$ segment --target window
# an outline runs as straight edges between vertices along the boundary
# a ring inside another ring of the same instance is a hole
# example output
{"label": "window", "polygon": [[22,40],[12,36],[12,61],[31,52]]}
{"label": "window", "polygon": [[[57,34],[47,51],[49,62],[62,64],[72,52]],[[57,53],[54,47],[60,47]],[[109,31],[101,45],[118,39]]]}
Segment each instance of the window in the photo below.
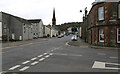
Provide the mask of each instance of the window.
{"label": "window", "polygon": [[120,3],[118,6],[118,18],[120,18]]}
{"label": "window", "polygon": [[24,26],[24,34],[26,32],[26,28]]}
{"label": "window", "polygon": [[120,43],[120,28],[118,28],[117,31],[117,43]]}
{"label": "window", "polygon": [[100,7],[98,10],[98,16],[99,20],[104,20],[104,7]]}
{"label": "window", "polygon": [[8,32],[7,31],[6,27],[5,29],[4,27],[4,33]]}
{"label": "window", "polygon": [[99,31],[99,40],[100,42],[104,42],[104,31],[105,30],[101,29]]}

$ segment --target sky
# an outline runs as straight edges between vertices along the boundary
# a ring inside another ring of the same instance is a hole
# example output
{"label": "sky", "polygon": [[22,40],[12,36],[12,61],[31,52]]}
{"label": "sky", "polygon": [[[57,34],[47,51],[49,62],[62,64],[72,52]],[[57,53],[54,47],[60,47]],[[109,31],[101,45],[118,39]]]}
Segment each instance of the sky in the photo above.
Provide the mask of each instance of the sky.
{"label": "sky", "polygon": [[[53,10],[53,8],[55,8],[56,24],[59,25],[64,23],[73,22],[82,22],[82,17],[84,12],[85,7],[87,7],[88,11],[91,9],[92,5],[91,4],[96,0],[0,0],[0,11],[8,13],[22,18],[29,19],[42,19],[44,25],[52,24]],[[83,12],[80,12],[81,9]]]}

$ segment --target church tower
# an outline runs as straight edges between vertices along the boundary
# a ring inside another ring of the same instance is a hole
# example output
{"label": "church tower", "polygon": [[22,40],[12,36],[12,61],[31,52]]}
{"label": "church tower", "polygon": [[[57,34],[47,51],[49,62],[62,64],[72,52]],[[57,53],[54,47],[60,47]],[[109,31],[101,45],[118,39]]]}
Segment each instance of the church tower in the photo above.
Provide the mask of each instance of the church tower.
{"label": "church tower", "polygon": [[53,12],[52,24],[54,27],[56,24],[56,20],[55,13],[55,9],[54,7]]}

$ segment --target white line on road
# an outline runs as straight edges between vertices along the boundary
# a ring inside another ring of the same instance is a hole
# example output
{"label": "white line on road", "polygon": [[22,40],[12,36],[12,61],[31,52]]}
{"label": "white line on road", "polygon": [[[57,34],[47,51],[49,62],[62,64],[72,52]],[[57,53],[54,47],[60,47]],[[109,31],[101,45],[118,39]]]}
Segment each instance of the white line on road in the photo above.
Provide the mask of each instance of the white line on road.
{"label": "white line on road", "polygon": [[0,72],[0,74],[8,73],[6,72],[8,71],[4,71]]}
{"label": "white line on road", "polygon": [[50,56],[54,54],[52,53],[49,54]]}
{"label": "white line on road", "polygon": [[44,55],[48,54],[46,53],[42,54]]}
{"label": "white line on road", "polygon": [[41,61],[42,61],[46,58],[42,58],[40,59],[38,60]]}
{"label": "white line on road", "polygon": [[120,64],[114,63],[110,63],[104,62],[107,64],[118,65],[120,65]]}
{"label": "white line on road", "polygon": [[95,61],[92,67],[93,68],[105,68],[105,64],[106,63],[102,62]]}
{"label": "white line on road", "polygon": [[17,65],[15,66],[10,68],[9,70],[13,70],[21,66],[22,65]]}
{"label": "white line on road", "polygon": [[23,71],[29,68],[29,66],[27,66],[23,68],[18,71]]}
{"label": "white line on road", "polygon": [[47,56],[44,57],[46,58],[51,57],[49,56],[51,55],[47,55]]}
{"label": "white line on road", "polygon": [[108,67],[104,66],[107,64],[112,65],[118,65],[116,66],[120,65],[120,64],[114,63],[101,62],[95,61],[92,67],[92,68],[103,69],[111,69],[116,70],[120,69],[120,68]]}
{"label": "white line on road", "polygon": [[107,55],[104,53],[98,53],[98,55]]}
{"label": "white line on road", "polygon": [[30,62],[31,61],[26,61],[21,64],[26,64]]}
{"label": "white line on road", "polygon": [[31,63],[31,65],[34,65],[38,63],[36,60],[35,62]]}
{"label": "white line on road", "polygon": [[36,57],[31,59],[32,61],[38,59]]}
{"label": "white line on road", "polygon": [[117,68],[107,67],[104,69],[111,69],[116,70],[120,69],[120,68]]}
{"label": "white line on road", "polygon": [[37,57],[42,57],[44,55],[40,55]]}
{"label": "white line on road", "polygon": [[119,57],[108,57],[112,59],[117,59]]}
{"label": "white line on road", "polygon": [[51,52],[53,51],[55,50],[51,50]]}

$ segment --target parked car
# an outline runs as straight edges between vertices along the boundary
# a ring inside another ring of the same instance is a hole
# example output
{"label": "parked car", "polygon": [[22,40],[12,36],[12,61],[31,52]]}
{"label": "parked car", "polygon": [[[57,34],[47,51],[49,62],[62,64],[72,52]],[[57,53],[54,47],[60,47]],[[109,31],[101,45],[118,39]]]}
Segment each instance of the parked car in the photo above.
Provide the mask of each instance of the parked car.
{"label": "parked car", "polygon": [[75,35],[73,35],[71,39],[73,41],[77,41],[77,36]]}
{"label": "parked car", "polygon": [[58,38],[61,38],[63,36],[59,35],[58,34]]}
{"label": "parked car", "polygon": [[64,34],[61,34],[61,37],[64,37]]}
{"label": "parked car", "polygon": [[37,39],[38,38],[35,34],[33,37],[33,39]]}

